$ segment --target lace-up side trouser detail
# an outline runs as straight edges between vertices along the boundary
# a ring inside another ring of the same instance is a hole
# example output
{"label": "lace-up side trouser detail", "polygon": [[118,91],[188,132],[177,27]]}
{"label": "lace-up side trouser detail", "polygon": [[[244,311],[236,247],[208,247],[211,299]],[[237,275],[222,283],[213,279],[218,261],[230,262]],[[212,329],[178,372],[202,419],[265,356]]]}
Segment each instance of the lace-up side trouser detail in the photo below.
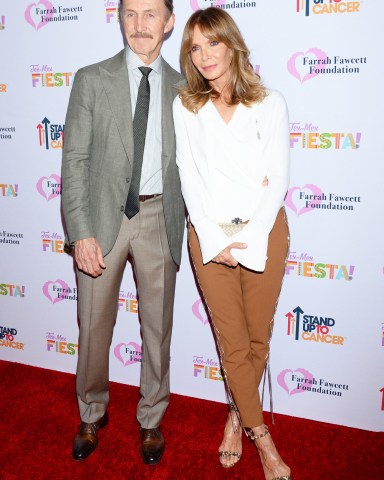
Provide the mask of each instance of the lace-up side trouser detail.
{"label": "lace-up side trouser detail", "polygon": [[198,239],[192,225],[189,229],[189,247],[198,281],[210,314],[216,336],[224,376],[232,398],[240,414],[242,426],[247,429],[264,423],[259,393],[259,386],[269,355],[269,344],[271,336],[275,311],[283,280],[288,249],[288,228],[284,210],[281,208],[269,237],[268,250],[268,258],[265,271],[261,273],[252,271],[239,265],[234,268],[212,262],[203,265]]}

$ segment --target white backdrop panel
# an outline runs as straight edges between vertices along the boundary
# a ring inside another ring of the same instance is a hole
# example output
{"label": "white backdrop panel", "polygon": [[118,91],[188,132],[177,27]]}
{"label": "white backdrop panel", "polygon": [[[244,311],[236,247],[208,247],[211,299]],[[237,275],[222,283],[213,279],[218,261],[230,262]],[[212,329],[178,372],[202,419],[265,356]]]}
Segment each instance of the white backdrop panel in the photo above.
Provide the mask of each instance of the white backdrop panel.
{"label": "white backdrop panel", "polygon": [[[291,184],[285,203],[291,231],[291,247],[280,301],[276,313],[271,355],[274,408],[275,412],[371,430],[384,430],[384,381],[382,369],[384,355],[383,280],[383,229],[381,199],[383,169],[379,115],[382,108],[381,82],[383,67],[380,49],[384,36],[379,19],[383,18],[384,6],[378,1],[294,0],[211,0],[175,0],[176,26],[163,48],[163,56],[179,70],[179,49],[183,26],[194,9],[212,6],[224,8],[236,19],[250,48],[252,61],[267,86],[283,92],[290,110],[292,163]],[[72,81],[79,67],[105,59],[123,48],[116,0],[21,0],[14,2],[0,0],[0,44],[2,55],[0,74],[0,246],[1,266],[0,289],[0,358],[65,372],[76,372],[78,327],[76,308],[76,281],[72,257],[63,252],[64,229],[60,212],[60,172],[65,115]],[[194,280],[185,243],[183,261],[178,275],[171,360],[171,386],[174,393],[225,402],[225,394],[211,328]],[[135,386],[139,383],[141,342],[136,291],[130,267],[126,269],[118,302],[118,315],[110,355],[110,379]],[[265,408],[270,404],[266,393]]]}

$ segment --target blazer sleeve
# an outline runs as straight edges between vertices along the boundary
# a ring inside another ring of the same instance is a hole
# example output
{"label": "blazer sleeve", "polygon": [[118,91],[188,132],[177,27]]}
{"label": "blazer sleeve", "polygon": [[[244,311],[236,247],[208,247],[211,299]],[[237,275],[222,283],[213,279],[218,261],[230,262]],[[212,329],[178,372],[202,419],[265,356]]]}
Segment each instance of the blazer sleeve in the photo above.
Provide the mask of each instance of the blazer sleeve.
{"label": "blazer sleeve", "polygon": [[231,253],[238,262],[253,270],[264,271],[267,258],[268,238],[272,229],[278,213],[283,204],[289,182],[290,147],[289,142],[289,123],[287,105],[282,95],[277,92],[272,92],[273,99],[265,113],[268,124],[268,127],[264,133],[267,137],[263,161],[265,172],[269,182],[268,186],[263,187],[260,198],[248,224],[242,231],[230,238],[234,241],[244,242],[248,244],[248,248],[244,250],[232,249]]}
{"label": "blazer sleeve", "polygon": [[210,261],[231,243],[220,227],[216,223],[209,219],[204,209],[202,179],[193,156],[190,142],[199,141],[197,138],[192,138],[192,134],[188,130],[185,115],[191,115],[183,106],[179,97],[176,97],[173,104],[173,109],[176,140],[176,161],[179,171],[183,196],[191,222],[195,229],[198,237],[204,264]]}
{"label": "blazer sleeve", "polygon": [[92,138],[93,104],[84,69],[80,69],[76,74],[72,88],[66,117],[65,130],[65,136],[62,165],[62,205],[69,241],[72,245],[76,240],[95,236],[92,228],[90,215],[89,174]]}

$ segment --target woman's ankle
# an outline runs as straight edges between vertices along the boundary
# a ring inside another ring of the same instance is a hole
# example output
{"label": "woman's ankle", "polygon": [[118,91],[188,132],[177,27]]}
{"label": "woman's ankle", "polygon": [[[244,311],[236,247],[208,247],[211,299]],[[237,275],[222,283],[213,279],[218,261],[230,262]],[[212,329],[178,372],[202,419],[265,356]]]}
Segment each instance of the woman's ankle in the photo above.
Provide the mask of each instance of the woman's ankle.
{"label": "woman's ankle", "polygon": [[269,433],[268,425],[262,424],[261,425],[248,429],[248,434],[252,441],[255,441],[267,436]]}

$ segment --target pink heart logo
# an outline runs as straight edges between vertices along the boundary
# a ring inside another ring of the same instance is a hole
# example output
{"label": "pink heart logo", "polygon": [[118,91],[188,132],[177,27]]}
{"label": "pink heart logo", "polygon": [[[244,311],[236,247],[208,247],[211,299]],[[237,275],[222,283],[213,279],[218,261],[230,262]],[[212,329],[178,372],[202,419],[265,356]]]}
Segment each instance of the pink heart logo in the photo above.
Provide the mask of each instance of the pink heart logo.
{"label": "pink heart logo", "polygon": [[63,300],[65,299],[58,297],[58,293],[68,293],[69,289],[68,284],[62,280],[58,279],[55,281],[47,281],[44,285],[42,289],[43,293],[46,297],[50,301],[54,304]]}
{"label": "pink heart logo", "polygon": [[[301,57],[308,56],[308,55],[314,60],[324,60],[327,58],[327,54],[323,51],[319,49],[315,48],[311,48],[306,52],[298,52],[291,56],[287,64],[288,71],[296,78],[302,83],[313,78],[319,74],[313,71],[310,73],[305,73],[301,75],[297,67],[297,59]],[[308,66],[302,65],[300,70],[307,70]]]}
{"label": "pink heart logo", "polygon": [[208,319],[205,312],[204,306],[202,303],[201,299],[198,299],[192,306],[192,311],[195,316],[201,321],[204,326],[208,323]]}
{"label": "pink heart logo", "polygon": [[38,181],[36,185],[37,191],[48,201],[49,201],[56,197],[60,196],[61,190],[61,177],[55,174],[51,174],[50,177],[41,177]]}
{"label": "pink heart logo", "polygon": [[[204,8],[199,5],[199,1],[197,0],[190,0],[190,5],[193,10],[196,11],[202,8]],[[216,0],[216,2],[209,6],[215,7],[219,7],[225,4],[227,0]]]}
{"label": "pink heart logo", "polygon": [[[54,7],[48,0],[41,0],[37,3],[33,3],[28,6],[25,11],[25,19],[36,31],[45,26],[48,25],[49,21],[53,16],[53,12],[52,11]],[[40,10],[49,11],[49,13],[45,13],[43,14],[39,13],[39,6],[40,4],[43,8]]]}
{"label": "pink heart logo", "polygon": [[[308,184],[301,188],[296,186],[289,189],[286,196],[285,203],[287,206],[299,216],[315,209],[317,205],[321,204],[322,200],[321,200],[323,193],[320,188],[312,184]],[[295,200],[297,204],[302,200],[293,193],[300,191],[308,190],[312,193],[309,194],[315,196],[316,199],[310,199],[310,206],[305,206],[298,210],[297,206],[295,204]]]}
{"label": "pink heart logo", "polygon": [[127,343],[129,344],[123,343],[118,343],[114,349],[114,354],[117,359],[122,363],[124,367],[128,365],[136,364],[141,362],[142,352],[141,346],[134,342]]}
{"label": "pink heart logo", "polygon": [[[293,374],[298,372],[304,377],[299,379],[304,381],[299,383],[310,385],[313,379],[313,375],[308,371],[304,369],[300,368],[294,371],[290,369],[286,369],[280,372],[277,378],[278,384],[291,396],[295,394],[302,393],[306,391],[296,387],[292,389],[288,386],[286,378],[287,374]],[[297,379],[292,379],[292,378],[288,380],[290,384],[294,382],[297,384],[298,383]]]}

